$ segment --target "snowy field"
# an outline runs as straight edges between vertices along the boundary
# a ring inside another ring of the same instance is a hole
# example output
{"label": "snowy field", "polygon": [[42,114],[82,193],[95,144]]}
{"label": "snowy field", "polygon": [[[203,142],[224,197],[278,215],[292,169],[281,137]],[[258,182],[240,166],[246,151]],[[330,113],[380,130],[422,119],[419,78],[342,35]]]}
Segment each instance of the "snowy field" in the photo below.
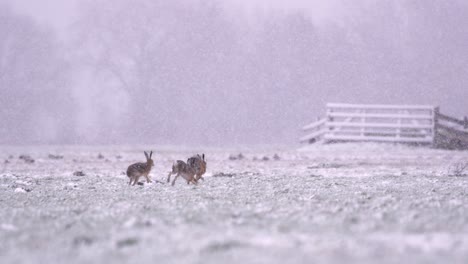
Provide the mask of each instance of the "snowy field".
{"label": "snowy field", "polygon": [[[125,170],[129,164],[144,160],[143,147],[0,147],[0,263],[9,263],[465,263],[468,258],[468,176],[454,176],[454,164],[468,161],[468,152],[373,144],[340,144],[309,147],[305,149],[204,150],[208,163],[206,179],[197,186],[187,185],[180,177],[174,187],[164,182],[173,160],[186,158],[202,150],[181,150],[153,148],[155,165],[151,173],[154,183],[129,187]],[[230,160],[229,155],[237,155],[241,152],[245,158]],[[29,155],[33,162],[26,157],[19,159],[19,155]]]}

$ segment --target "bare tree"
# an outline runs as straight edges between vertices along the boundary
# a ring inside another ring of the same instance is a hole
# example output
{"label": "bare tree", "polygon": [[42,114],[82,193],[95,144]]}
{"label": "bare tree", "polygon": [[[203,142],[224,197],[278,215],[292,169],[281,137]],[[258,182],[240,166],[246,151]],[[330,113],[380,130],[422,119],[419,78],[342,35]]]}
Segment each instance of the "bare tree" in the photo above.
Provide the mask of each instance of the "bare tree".
{"label": "bare tree", "polygon": [[[119,131],[121,141],[138,141],[151,138],[162,144],[170,136],[172,140],[189,140],[204,136],[199,134],[192,135],[192,139],[188,137],[190,128],[200,128],[200,122],[204,122],[212,117],[198,111],[200,107],[208,102],[208,97],[225,89],[218,81],[228,78],[228,71],[221,71],[217,66],[228,63],[226,54],[233,45],[233,36],[227,33],[232,26],[225,21],[217,4],[205,3],[197,5],[184,1],[126,1],[120,0],[112,2],[101,1],[90,6],[84,6],[81,17],[77,23],[77,37],[79,45],[76,49],[83,66],[93,77],[100,89],[107,89],[115,93],[120,92],[124,98],[126,112],[115,119],[113,124],[105,124],[106,128],[112,127]],[[107,104],[113,104],[114,100],[102,100]],[[216,108],[209,107],[215,115]]]}
{"label": "bare tree", "polygon": [[0,118],[2,122],[0,129],[0,136],[2,143],[41,142],[59,142],[72,135],[64,128],[70,128],[72,116],[66,113],[70,109],[71,95],[66,91],[67,79],[67,64],[60,52],[61,48],[52,31],[41,27],[28,17],[17,15],[6,5],[1,5],[0,10],[0,67]]}

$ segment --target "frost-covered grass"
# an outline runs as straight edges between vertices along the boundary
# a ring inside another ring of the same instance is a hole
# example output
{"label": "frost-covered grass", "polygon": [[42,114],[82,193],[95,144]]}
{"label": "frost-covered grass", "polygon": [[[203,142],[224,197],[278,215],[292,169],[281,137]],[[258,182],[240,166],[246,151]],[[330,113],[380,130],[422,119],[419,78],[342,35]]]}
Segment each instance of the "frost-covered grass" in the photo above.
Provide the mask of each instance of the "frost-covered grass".
{"label": "frost-covered grass", "polygon": [[[468,177],[450,177],[447,172],[450,165],[468,160],[468,152],[373,144],[340,144],[308,147],[298,150],[289,149],[261,150],[204,150],[208,160],[206,179],[197,186],[188,185],[180,178],[172,188],[165,180],[173,159],[185,159],[196,151],[170,149],[154,150],[155,167],[151,173],[154,183],[131,187],[124,172],[130,163],[144,160],[142,149],[127,147],[0,147],[0,263],[298,263],[369,263],[464,263],[468,257]],[[34,159],[33,163],[18,158],[23,153]],[[229,156],[237,156],[241,151],[243,159],[230,160]],[[83,172],[84,176],[74,176],[77,171]]]}

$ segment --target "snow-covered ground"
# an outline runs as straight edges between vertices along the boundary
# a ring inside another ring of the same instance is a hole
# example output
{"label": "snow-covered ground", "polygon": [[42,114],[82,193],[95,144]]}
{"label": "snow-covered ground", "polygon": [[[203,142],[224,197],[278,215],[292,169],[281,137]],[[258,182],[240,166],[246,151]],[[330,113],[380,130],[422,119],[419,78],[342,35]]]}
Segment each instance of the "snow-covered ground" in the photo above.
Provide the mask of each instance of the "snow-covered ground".
{"label": "snow-covered ground", "polygon": [[[436,150],[416,147],[373,144],[341,144],[337,145],[310,146],[302,149],[204,150],[208,161],[206,180],[197,186],[188,185],[180,178],[173,187],[164,182],[173,160],[186,158],[200,150],[181,150],[166,148],[153,148],[155,165],[151,173],[154,183],[130,187],[125,172],[127,166],[133,162],[144,161],[143,147],[0,147],[0,263],[307,263],[465,263],[468,258],[468,176],[454,176],[454,164],[468,162],[468,152]],[[241,153],[245,157],[240,160],[230,160],[229,156]],[[34,162],[18,158],[22,154],[30,155]],[[76,171],[82,171],[85,176],[74,176]],[[64,155],[62,159],[48,155]],[[272,158],[276,153],[280,160]]]}

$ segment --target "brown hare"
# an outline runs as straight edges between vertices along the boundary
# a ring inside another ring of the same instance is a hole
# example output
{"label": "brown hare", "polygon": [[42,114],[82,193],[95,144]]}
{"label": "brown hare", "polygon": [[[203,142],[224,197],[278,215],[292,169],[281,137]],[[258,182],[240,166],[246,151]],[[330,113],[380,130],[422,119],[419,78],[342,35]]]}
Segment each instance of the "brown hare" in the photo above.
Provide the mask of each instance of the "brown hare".
{"label": "brown hare", "polygon": [[137,184],[140,177],[144,176],[149,184],[151,181],[149,177],[149,172],[150,174],[151,169],[154,165],[154,163],[152,159],[152,150],[149,155],[145,150],[144,152],[146,159],[146,163],[136,163],[129,166],[127,170],[127,176],[130,178],[129,185],[133,185]]}
{"label": "brown hare", "polygon": [[207,162],[206,164],[205,155],[203,154],[200,156],[198,153],[197,155],[190,157],[187,161],[187,165],[188,163],[191,167],[195,168],[196,173],[195,176],[195,181],[197,181],[201,179],[203,180],[205,179],[201,176],[206,173]]}
{"label": "brown hare", "polygon": [[195,177],[196,172],[195,168],[192,167],[183,161],[179,160],[178,160],[173,164],[172,169],[172,170],[168,175],[167,182],[169,183],[170,182],[170,178],[172,174],[176,174],[172,182],[172,186],[174,186],[176,179],[180,176],[181,176],[186,180],[188,185],[191,181],[193,184],[197,184]]}

